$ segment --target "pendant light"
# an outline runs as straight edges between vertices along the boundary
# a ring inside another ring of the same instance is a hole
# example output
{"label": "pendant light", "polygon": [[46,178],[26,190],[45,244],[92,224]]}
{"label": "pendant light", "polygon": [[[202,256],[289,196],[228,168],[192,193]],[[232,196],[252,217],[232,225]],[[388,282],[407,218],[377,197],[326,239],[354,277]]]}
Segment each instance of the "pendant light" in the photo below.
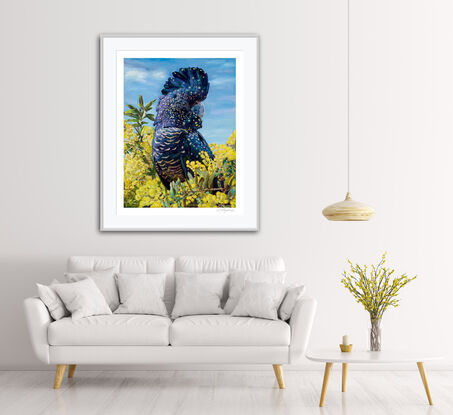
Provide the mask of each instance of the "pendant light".
{"label": "pendant light", "polygon": [[349,0],[347,0],[347,192],[345,200],[328,206],[322,212],[327,219],[333,221],[366,221],[370,219],[375,212],[373,208],[365,204],[352,199],[350,191],[350,134],[349,130],[350,118],[350,73],[349,68],[350,64],[349,49],[350,48],[349,41],[350,36],[349,31]]}

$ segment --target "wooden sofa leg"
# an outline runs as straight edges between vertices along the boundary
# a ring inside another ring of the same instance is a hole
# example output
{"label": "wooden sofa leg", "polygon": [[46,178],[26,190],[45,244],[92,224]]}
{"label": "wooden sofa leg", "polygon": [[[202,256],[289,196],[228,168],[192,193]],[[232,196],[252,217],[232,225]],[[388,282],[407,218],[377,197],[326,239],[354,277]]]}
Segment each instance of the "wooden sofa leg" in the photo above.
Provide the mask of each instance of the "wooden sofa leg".
{"label": "wooden sofa leg", "polygon": [[66,365],[64,364],[59,364],[58,366],[57,364],[54,382],[54,389],[59,389],[61,385],[62,380],[66,369]]}
{"label": "wooden sofa leg", "polygon": [[273,367],[276,378],[280,389],[285,389],[285,386],[283,374],[283,370],[282,365],[278,364],[274,364]]}
{"label": "wooden sofa leg", "polygon": [[76,365],[74,364],[70,365],[69,364],[68,373],[68,378],[73,378],[74,376],[75,371],[76,369]]}

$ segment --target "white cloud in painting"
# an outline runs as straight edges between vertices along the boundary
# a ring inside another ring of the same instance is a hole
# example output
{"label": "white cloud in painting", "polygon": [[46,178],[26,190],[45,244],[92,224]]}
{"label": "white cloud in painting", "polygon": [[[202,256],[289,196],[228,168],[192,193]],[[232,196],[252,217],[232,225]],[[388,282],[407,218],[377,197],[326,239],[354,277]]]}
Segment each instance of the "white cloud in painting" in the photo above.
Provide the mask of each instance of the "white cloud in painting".
{"label": "white cloud in painting", "polygon": [[152,72],[151,70],[149,74],[151,78],[159,80],[163,80],[166,79],[168,75],[162,70],[153,70]]}
{"label": "white cloud in painting", "polygon": [[128,69],[125,75],[125,78],[129,80],[138,82],[142,83],[146,82],[147,78],[147,72],[143,70],[137,69]]}

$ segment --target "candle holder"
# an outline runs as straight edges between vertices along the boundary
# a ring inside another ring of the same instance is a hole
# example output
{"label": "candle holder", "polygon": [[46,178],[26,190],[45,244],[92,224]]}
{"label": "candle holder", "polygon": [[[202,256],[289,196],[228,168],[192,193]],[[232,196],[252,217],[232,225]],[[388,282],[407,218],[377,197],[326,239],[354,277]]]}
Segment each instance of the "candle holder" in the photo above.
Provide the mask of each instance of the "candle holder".
{"label": "candle holder", "polygon": [[346,345],[342,344],[338,345],[340,346],[341,352],[351,352],[352,350],[353,344]]}

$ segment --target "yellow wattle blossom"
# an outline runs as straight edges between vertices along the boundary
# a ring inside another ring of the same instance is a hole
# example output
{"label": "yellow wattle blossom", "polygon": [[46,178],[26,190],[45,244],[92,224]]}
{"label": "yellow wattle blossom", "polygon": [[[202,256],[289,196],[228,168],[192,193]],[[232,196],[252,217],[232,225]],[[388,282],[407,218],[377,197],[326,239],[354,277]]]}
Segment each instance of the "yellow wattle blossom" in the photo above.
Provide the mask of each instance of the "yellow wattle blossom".
{"label": "yellow wattle blossom", "polygon": [[206,153],[202,154],[202,161],[187,162],[189,176],[188,180],[172,182],[169,191],[164,187],[155,171],[152,156],[153,130],[150,126],[144,127],[142,140],[137,136],[132,126],[125,121],[124,126],[124,206],[134,208],[236,208],[236,135],[234,131],[225,144],[210,144],[215,159],[211,160]]}
{"label": "yellow wattle blossom", "polygon": [[368,273],[368,266],[355,265],[348,260],[350,267],[350,272],[344,271],[341,282],[352,294],[358,303],[360,303],[370,315],[372,321],[381,319],[385,311],[389,306],[398,307],[399,303],[399,299],[397,299],[400,289],[416,278],[416,276],[411,278],[404,274],[398,277],[391,277],[396,270],[385,267],[386,259],[386,254],[385,252],[377,266],[372,265]]}
{"label": "yellow wattle blossom", "polygon": [[207,207],[218,206],[227,205],[228,203],[228,199],[226,195],[224,193],[220,192],[216,192],[216,194],[206,194],[202,196],[202,203],[198,206],[201,207]]}

